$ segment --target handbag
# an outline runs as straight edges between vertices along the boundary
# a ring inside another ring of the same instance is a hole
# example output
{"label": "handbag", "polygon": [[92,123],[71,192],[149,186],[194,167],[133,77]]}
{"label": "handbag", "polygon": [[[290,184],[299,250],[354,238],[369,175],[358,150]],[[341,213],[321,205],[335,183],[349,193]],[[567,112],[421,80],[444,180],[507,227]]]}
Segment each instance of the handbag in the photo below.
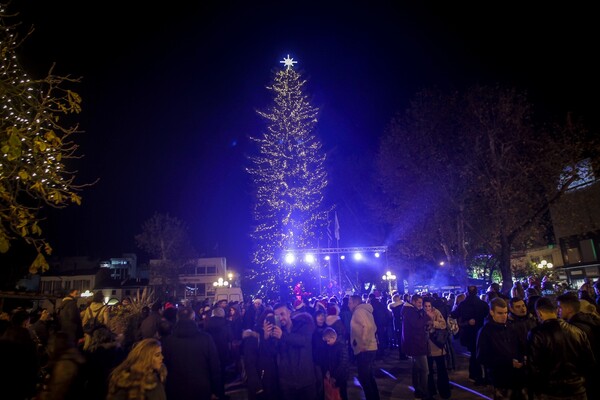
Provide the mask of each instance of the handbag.
{"label": "handbag", "polygon": [[433,343],[438,347],[443,349],[448,340],[449,334],[449,330],[445,328],[446,329],[441,329],[437,328],[432,332],[430,334],[430,338]]}
{"label": "handbag", "polygon": [[335,386],[333,382],[332,383],[332,378],[328,376],[327,375],[324,379],[324,396],[325,400],[342,400],[339,388]]}

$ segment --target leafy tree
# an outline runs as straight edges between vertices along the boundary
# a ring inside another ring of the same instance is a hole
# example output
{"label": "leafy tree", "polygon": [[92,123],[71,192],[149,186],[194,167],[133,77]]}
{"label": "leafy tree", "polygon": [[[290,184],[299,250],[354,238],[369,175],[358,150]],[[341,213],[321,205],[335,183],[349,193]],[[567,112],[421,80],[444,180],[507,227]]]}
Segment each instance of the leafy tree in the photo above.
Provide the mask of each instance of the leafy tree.
{"label": "leafy tree", "polygon": [[251,137],[258,151],[250,156],[251,166],[246,169],[253,179],[255,192],[255,201],[253,207],[254,228],[251,236],[254,241],[253,268],[249,276],[250,281],[256,282],[260,292],[280,292],[280,285],[289,286],[300,280],[308,280],[301,277],[315,274],[307,265],[300,265],[293,268],[282,268],[283,250],[315,247],[327,223],[327,211],[323,206],[323,192],[327,184],[327,174],[324,167],[325,155],[321,150],[322,144],[313,133],[317,120],[318,109],[311,105],[305,92],[306,81],[289,65],[275,72],[271,85],[266,88],[274,95],[274,104],[266,111],[257,112],[266,121],[267,129],[260,137]]}
{"label": "leafy tree", "polygon": [[62,117],[81,112],[81,97],[67,87],[80,81],[67,76],[58,76],[53,73],[53,65],[46,77],[39,79],[30,78],[17,58],[16,51],[22,42],[17,33],[16,26],[9,24],[13,16],[9,15],[4,5],[0,5],[0,97],[3,106],[0,110],[0,225],[0,253],[8,252],[12,241],[20,239],[35,247],[38,255],[29,268],[32,273],[47,270],[49,266],[44,256],[51,254],[52,248],[43,235],[40,226],[40,210],[45,206],[61,208],[73,203],[80,205],[81,199],[78,193],[85,185],[74,184],[75,172],[66,164],[69,160],[80,157],[76,155],[77,146],[70,138],[77,131],[77,125],[69,126]]}
{"label": "leafy tree", "polygon": [[[435,91],[420,92],[407,111],[393,120],[382,140],[378,160],[378,171],[383,194],[382,203],[396,229],[401,232],[396,242],[405,245],[413,255],[427,255],[433,259],[441,253],[455,266],[453,273],[464,277],[464,268],[475,257],[487,254],[497,259],[497,265],[502,277],[504,291],[513,286],[510,262],[511,251],[539,240],[545,228],[542,224],[552,203],[562,196],[578,173],[575,165],[585,155],[584,129],[574,124],[559,127],[550,124],[538,126],[534,124],[533,108],[524,95],[513,89],[478,86],[461,93],[446,94]],[[573,173],[564,180],[565,166],[572,166]]]}

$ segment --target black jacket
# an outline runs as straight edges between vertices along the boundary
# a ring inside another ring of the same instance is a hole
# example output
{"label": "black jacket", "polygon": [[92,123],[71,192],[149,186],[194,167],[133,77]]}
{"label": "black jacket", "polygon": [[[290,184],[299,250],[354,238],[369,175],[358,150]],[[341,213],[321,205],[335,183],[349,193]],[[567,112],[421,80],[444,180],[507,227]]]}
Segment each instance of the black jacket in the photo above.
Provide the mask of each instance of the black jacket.
{"label": "black jacket", "polygon": [[485,367],[491,378],[492,384],[498,388],[511,388],[511,384],[515,381],[515,376],[521,372],[513,367],[513,358],[523,363],[524,359],[524,354],[519,351],[519,345],[518,338],[506,324],[501,324],[496,322],[491,319],[486,319],[484,325],[479,331],[477,341],[477,360]]}
{"label": "black jacket", "polygon": [[166,383],[167,398],[181,400],[190,399],[209,400],[212,394],[223,397],[224,391],[218,352],[214,342],[210,335],[199,330],[195,322],[191,320],[180,320],[175,325],[172,333],[162,341],[162,349],[164,357],[164,362],[168,372]]}
{"label": "black jacket", "polygon": [[558,397],[579,394],[584,388],[584,376],[595,367],[595,361],[589,341],[582,330],[562,320],[556,319],[549,319],[532,329],[527,337],[528,351],[528,357],[534,392],[550,394]]}

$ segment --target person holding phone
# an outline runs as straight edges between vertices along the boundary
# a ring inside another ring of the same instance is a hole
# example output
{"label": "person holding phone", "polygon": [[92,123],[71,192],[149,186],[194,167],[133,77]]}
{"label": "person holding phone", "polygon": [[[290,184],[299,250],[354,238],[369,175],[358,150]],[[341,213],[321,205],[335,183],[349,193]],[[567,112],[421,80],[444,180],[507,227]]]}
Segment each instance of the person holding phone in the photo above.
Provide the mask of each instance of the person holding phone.
{"label": "person holding phone", "polygon": [[317,383],[312,351],[312,336],[316,326],[311,315],[304,312],[296,313],[292,316],[291,307],[284,303],[278,303],[273,308],[273,321],[266,317],[263,325],[266,351],[277,355],[277,364],[280,394],[282,400],[317,400]]}

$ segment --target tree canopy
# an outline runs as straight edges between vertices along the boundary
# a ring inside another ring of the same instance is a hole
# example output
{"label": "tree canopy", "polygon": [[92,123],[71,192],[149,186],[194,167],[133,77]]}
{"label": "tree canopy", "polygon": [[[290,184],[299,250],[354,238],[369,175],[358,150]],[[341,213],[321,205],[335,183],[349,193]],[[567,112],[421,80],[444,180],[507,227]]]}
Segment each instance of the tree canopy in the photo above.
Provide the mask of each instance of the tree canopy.
{"label": "tree canopy", "polygon": [[76,174],[69,161],[81,157],[77,152],[78,146],[70,137],[79,131],[77,125],[68,123],[66,116],[79,113],[81,109],[81,97],[69,88],[80,79],[53,74],[54,65],[45,78],[31,79],[17,58],[16,51],[22,42],[16,31],[16,25],[10,24],[15,18],[7,13],[5,6],[0,5],[0,96],[3,106],[0,110],[0,230],[0,252],[8,252],[12,241],[21,239],[36,248],[38,255],[31,265],[30,272],[44,271],[49,267],[44,255],[51,254],[52,248],[42,233],[40,212],[44,206],[63,208],[70,204],[81,204],[80,192],[85,185],[74,184]]}
{"label": "tree canopy", "polygon": [[[561,126],[552,123],[536,124],[532,105],[527,100],[525,94],[511,88],[476,86],[463,92],[445,93],[433,89],[419,92],[408,109],[391,121],[381,141],[377,162],[377,171],[382,191],[381,206],[391,227],[397,231],[396,248],[412,256],[424,256],[434,260],[441,255],[451,265],[449,273],[463,282],[467,265],[483,255],[497,259],[505,288],[512,285],[510,257],[511,250],[549,239],[543,237],[548,226],[543,224],[550,205],[566,191],[571,179],[577,179],[575,164],[584,157],[587,148],[584,141],[585,129],[569,121]],[[569,165],[575,173],[566,180],[560,178]]]}

